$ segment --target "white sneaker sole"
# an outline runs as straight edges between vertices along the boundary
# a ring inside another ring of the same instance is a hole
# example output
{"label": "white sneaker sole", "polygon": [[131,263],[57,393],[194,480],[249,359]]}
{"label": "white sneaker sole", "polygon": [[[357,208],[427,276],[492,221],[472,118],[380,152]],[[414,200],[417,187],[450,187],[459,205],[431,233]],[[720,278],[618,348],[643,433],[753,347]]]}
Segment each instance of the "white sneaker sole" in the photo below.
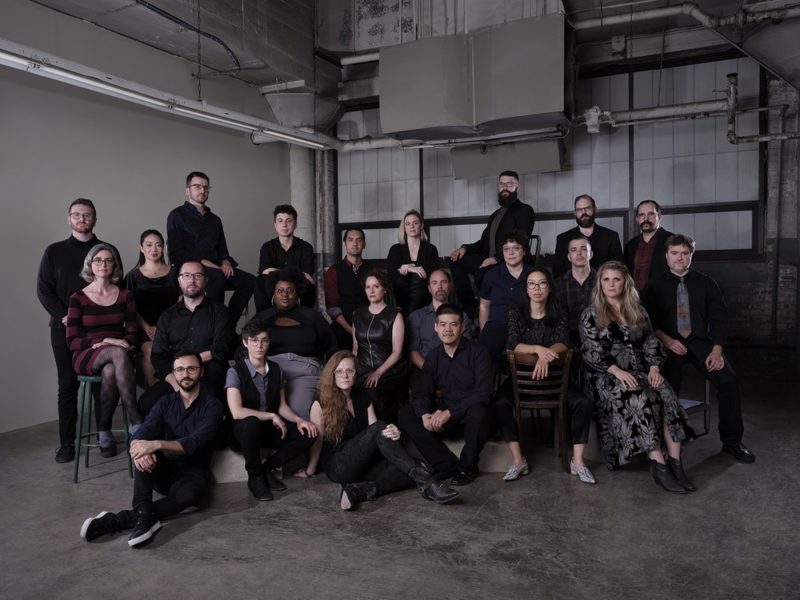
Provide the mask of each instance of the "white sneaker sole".
{"label": "white sneaker sole", "polygon": [[139,536],[135,538],[129,539],[128,544],[130,547],[134,547],[143,543],[149,540],[153,537],[154,533],[158,531],[161,527],[160,521],[156,521],[151,527],[151,528]]}
{"label": "white sneaker sole", "polygon": [[80,532],[80,537],[85,540],[88,529],[90,525],[93,520],[98,519],[108,514],[108,511],[103,511],[94,517],[87,518],[82,525]]}

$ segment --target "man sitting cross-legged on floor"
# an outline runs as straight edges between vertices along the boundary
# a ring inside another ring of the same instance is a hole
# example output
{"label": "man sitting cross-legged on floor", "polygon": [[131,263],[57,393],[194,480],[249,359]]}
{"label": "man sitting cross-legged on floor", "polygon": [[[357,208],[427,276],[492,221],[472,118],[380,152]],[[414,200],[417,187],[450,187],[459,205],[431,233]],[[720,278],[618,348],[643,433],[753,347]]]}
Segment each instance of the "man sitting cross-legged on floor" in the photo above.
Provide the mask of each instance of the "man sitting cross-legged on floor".
{"label": "man sitting cross-legged on floor", "polygon": [[[142,425],[132,437],[130,451],[135,467],[132,509],[114,513],[103,511],[95,517],[85,519],[79,535],[89,542],[103,535],[133,528],[128,543],[132,548],[150,541],[161,525],[160,519],[172,516],[191,506],[197,506],[207,489],[211,478],[209,466],[213,448],[212,443],[222,420],[222,407],[220,402],[199,385],[203,369],[200,356],[194,353],[180,353],[173,361],[173,372],[178,382],[179,391],[169,393],[158,400]],[[165,495],[153,502],[153,490]]]}

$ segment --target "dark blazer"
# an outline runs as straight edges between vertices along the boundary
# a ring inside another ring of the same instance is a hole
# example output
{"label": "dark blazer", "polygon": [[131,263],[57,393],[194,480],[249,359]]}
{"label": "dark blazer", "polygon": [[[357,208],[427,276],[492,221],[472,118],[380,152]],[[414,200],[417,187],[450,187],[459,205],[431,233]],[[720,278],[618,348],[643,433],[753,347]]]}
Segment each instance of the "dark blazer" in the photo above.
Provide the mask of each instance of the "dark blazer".
{"label": "dark blazer", "polygon": [[535,212],[531,206],[517,199],[508,208],[501,221],[497,231],[495,249],[489,249],[490,226],[495,216],[503,208],[498,208],[490,217],[487,225],[483,232],[479,241],[469,244],[464,244],[467,253],[478,254],[486,257],[494,256],[501,262],[503,258],[502,249],[502,237],[513,230],[521,232],[526,238],[530,238],[535,222]]}
{"label": "dark blazer", "polygon": [[[595,223],[593,233],[589,238],[593,255],[589,265],[597,270],[603,263],[612,260],[623,260],[622,246],[617,232],[599,225]],[[569,240],[575,235],[580,234],[580,230],[577,226],[567,231],[562,233],[557,236],[555,252],[553,257],[552,270],[555,279],[572,267],[567,259],[568,253]]]}
{"label": "dark blazer", "polygon": [[[654,235],[653,241],[656,245],[652,255],[648,273],[648,283],[665,274],[669,271],[666,260],[666,249],[665,245],[666,239],[674,234],[660,227]],[[640,243],[642,243],[642,235],[640,234],[627,242],[624,251],[624,262],[633,275],[634,259],[635,255]]]}

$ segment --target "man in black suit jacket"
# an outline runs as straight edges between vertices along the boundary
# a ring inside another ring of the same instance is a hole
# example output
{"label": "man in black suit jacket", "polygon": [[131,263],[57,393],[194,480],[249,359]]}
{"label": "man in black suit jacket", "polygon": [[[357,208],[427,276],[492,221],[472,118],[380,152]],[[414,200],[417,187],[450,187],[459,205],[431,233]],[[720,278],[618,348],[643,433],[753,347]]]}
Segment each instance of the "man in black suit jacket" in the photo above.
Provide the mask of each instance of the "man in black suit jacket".
{"label": "man in black suit jacket", "polygon": [[575,218],[577,226],[557,236],[555,252],[553,257],[552,270],[554,278],[558,278],[562,274],[572,268],[567,257],[569,243],[576,235],[581,234],[589,239],[593,254],[590,264],[592,268],[597,269],[605,262],[612,260],[623,260],[622,248],[618,234],[614,231],[599,225],[595,223],[596,205],[595,200],[587,194],[582,194],[575,198],[574,205]]}
{"label": "man in black suit jacket", "polygon": [[662,210],[659,204],[654,200],[644,200],[637,205],[636,212],[636,219],[642,233],[629,240],[624,249],[624,259],[639,292],[643,293],[649,282],[668,272],[665,242],[673,233],[661,228]]}
{"label": "man in black suit jacket", "polygon": [[490,217],[479,241],[462,245],[448,256],[454,282],[459,299],[467,313],[473,316],[477,308],[477,300],[470,286],[468,275],[472,274],[475,278],[476,286],[479,290],[484,273],[489,269],[503,261],[502,240],[512,230],[518,231],[527,239],[531,236],[535,222],[535,212],[531,206],[522,202],[518,197],[519,177],[515,171],[504,171],[499,175],[498,188],[498,202],[500,206]]}

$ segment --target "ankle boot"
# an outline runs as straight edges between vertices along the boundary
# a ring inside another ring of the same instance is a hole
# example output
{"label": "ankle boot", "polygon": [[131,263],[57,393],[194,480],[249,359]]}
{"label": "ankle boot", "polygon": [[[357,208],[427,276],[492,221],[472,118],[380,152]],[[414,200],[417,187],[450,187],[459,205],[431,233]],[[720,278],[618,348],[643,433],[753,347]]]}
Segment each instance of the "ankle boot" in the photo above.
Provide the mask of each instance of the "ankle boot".
{"label": "ankle boot", "polygon": [[359,483],[347,483],[342,485],[340,495],[340,507],[344,510],[353,510],[357,504],[375,498],[377,494],[377,488],[375,482],[363,482]]}
{"label": "ankle boot", "polygon": [[681,460],[670,457],[668,459],[668,465],[671,472],[677,482],[687,491],[692,492],[696,491],[696,488],[686,475]]}
{"label": "ankle boot", "polygon": [[413,468],[409,471],[408,475],[417,486],[423,498],[430,500],[438,504],[444,504],[450,502],[458,496],[458,492],[454,490],[448,485],[438,481],[422,466],[418,466]]}
{"label": "ankle boot", "polygon": [[651,473],[656,483],[662,487],[666,491],[682,494],[686,493],[685,488],[677,482],[675,478],[670,471],[666,464],[661,464],[656,461],[651,459],[650,462]]}

